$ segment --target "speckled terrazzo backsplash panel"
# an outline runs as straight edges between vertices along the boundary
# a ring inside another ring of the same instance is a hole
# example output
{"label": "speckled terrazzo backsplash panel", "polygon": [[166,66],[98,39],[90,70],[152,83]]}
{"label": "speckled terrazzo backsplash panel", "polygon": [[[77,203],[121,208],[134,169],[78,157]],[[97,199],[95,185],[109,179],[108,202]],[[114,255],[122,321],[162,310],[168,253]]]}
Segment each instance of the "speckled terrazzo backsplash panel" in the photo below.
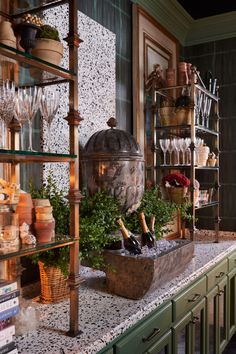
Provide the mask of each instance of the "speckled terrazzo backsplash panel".
{"label": "speckled terrazzo backsplash panel", "polygon": [[[78,65],[79,95],[79,111],[84,119],[81,124],[80,128],[80,143],[83,147],[91,135],[96,131],[107,128],[106,122],[111,116],[115,116],[116,81],[115,66],[116,41],[115,34],[82,13],[78,11],[78,31],[80,38],[84,41],[80,45],[78,52],[79,56]],[[51,148],[52,151],[66,153],[69,151],[69,132],[67,122],[62,119],[67,116],[68,109],[68,84],[57,85],[57,88],[60,92],[60,105],[58,111],[52,125]],[[45,11],[44,18],[45,23],[55,26],[59,30],[61,39],[65,38],[68,33],[68,5],[64,5]],[[54,179],[59,187],[64,190],[68,190],[68,179],[69,169],[68,164],[47,164],[43,166],[43,182],[47,179],[48,174],[52,171]],[[68,69],[68,50],[66,42],[63,40],[64,48],[64,52],[62,66]],[[42,133],[42,146],[46,149],[47,139],[47,131],[45,126],[43,126]]]}

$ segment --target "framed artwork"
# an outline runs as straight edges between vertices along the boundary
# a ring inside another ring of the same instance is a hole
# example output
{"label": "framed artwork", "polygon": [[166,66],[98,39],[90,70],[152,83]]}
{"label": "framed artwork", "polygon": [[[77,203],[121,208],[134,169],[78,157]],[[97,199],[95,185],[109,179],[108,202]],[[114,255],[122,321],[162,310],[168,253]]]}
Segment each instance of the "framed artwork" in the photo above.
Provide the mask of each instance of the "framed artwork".
{"label": "framed artwork", "polygon": [[133,113],[133,120],[134,134],[144,154],[146,170],[146,182],[155,182],[154,178],[156,163],[155,149],[156,143],[154,134],[156,125],[157,113],[155,109],[152,105],[152,100],[145,93],[145,84],[148,78],[153,71],[156,64],[160,65],[164,80],[166,69],[171,68],[175,70],[175,77],[177,72],[177,62],[179,54],[179,43],[175,37],[166,30],[153,18],[148,14],[139,6],[134,4],[133,7]]}

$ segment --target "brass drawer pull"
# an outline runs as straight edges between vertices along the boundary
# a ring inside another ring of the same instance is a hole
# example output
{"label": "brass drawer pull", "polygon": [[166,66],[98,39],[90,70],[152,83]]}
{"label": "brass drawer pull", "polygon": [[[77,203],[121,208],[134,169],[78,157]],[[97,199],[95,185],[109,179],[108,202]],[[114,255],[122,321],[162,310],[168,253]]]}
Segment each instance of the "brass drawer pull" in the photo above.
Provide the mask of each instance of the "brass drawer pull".
{"label": "brass drawer pull", "polygon": [[144,342],[148,342],[152,340],[155,336],[159,334],[161,330],[159,329],[161,328],[154,328],[153,332],[148,336],[147,337],[143,337],[142,340]]}
{"label": "brass drawer pull", "polygon": [[220,290],[219,293],[216,294],[219,296],[221,296],[224,292],[224,290]]}
{"label": "brass drawer pull", "polygon": [[225,272],[220,272],[217,276],[216,274],[216,278],[220,278],[224,276],[225,274]]}
{"label": "brass drawer pull", "polygon": [[199,319],[199,317],[195,316],[194,316],[192,321],[190,322],[193,324],[195,324]]}
{"label": "brass drawer pull", "polygon": [[195,294],[192,299],[188,299],[188,302],[194,302],[198,300],[201,296],[201,294]]}

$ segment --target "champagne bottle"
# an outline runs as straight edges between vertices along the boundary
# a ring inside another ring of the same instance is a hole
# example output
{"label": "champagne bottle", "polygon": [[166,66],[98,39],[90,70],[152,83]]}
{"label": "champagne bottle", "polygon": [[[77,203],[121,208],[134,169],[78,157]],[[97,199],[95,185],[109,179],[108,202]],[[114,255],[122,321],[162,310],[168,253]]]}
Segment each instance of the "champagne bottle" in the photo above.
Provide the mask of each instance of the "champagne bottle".
{"label": "champagne bottle", "polygon": [[116,218],[116,222],[119,226],[123,237],[124,243],[124,248],[130,252],[130,254],[134,254],[134,255],[142,253],[140,244],[133,234],[128,231],[120,217],[117,220]]}
{"label": "champagne bottle", "polygon": [[145,216],[143,212],[142,212],[140,213],[139,214],[139,219],[142,230],[141,240],[142,242],[142,246],[143,246],[147,245],[149,249],[155,246],[155,239],[151,232],[150,231],[146,223]]}
{"label": "champagne bottle", "polygon": [[155,216],[153,215],[151,215],[150,220],[149,228],[150,232],[154,235],[155,238],[155,226],[154,228],[155,222]]}

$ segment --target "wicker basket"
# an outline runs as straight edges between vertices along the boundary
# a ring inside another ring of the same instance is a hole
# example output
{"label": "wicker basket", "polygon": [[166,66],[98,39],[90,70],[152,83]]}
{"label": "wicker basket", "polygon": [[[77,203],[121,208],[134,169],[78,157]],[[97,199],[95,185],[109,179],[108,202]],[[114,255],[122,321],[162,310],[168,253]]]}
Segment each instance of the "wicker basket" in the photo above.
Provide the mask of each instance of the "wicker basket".
{"label": "wicker basket", "polygon": [[46,304],[58,302],[64,300],[69,294],[69,287],[67,283],[67,280],[59,268],[53,267],[46,267],[43,265],[45,264],[40,261],[38,261],[39,269],[40,273],[41,287],[41,302]]}
{"label": "wicker basket", "polygon": [[181,204],[186,203],[187,199],[187,195],[188,189],[187,187],[181,187],[177,188],[173,187],[165,188],[166,192],[168,196],[168,200],[172,202],[177,204]]}

